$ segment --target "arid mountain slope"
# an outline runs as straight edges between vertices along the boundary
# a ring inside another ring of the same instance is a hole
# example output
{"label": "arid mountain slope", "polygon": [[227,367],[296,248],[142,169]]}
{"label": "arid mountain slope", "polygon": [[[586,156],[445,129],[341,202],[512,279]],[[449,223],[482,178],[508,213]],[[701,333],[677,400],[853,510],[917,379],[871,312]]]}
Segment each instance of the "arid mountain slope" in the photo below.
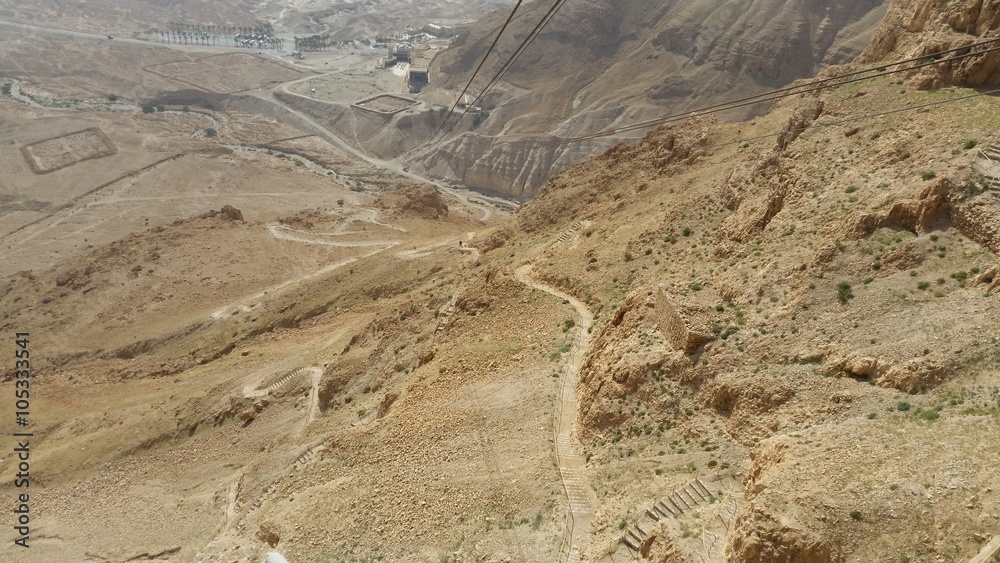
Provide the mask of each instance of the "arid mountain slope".
{"label": "arid mountain slope", "polygon": [[[428,169],[456,176],[473,186],[507,193],[513,183],[517,197],[530,197],[552,169],[566,166],[562,153],[570,152],[570,162],[590,153],[592,147],[559,149],[537,146],[529,153],[506,146],[513,136],[519,144],[534,144],[548,135],[572,136],[752,95],[813,75],[826,65],[847,62],[861,50],[885,10],[882,0],[851,2],[760,0],[752,2],[709,0],[686,2],[592,0],[567,3],[514,65],[483,105],[491,116],[463,138],[446,144],[422,159]],[[434,89],[424,95],[428,100],[454,100],[485,52],[507,14],[497,13],[483,19],[436,60],[432,69]],[[549,7],[549,1],[526,4],[503,37],[471,90],[478,93]],[[767,105],[755,105],[724,113],[723,117],[739,120],[764,111]],[[506,163],[516,151],[521,170]],[[467,118],[458,131],[472,129],[472,120]]]}
{"label": "arid mountain slope", "polygon": [[[329,161],[337,176],[317,173],[269,145],[312,155],[323,146],[265,115],[219,110],[217,137],[191,136],[193,127],[207,127],[203,114],[51,110],[4,96],[1,164],[25,178],[27,162],[43,135],[20,121],[62,133],[100,124],[121,152],[58,170],[27,186],[87,188],[100,183],[86,166],[149,158],[167,146],[186,155],[153,172],[156,182],[129,182],[96,196],[148,202],[182,178],[197,198],[174,221],[146,227],[141,215],[115,243],[96,237],[129,210],[121,208],[92,224],[68,206],[51,227],[4,240],[5,257],[44,248],[46,263],[5,277],[0,296],[3,330],[31,332],[32,548],[28,556],[10,541],[0,542],[0,561],[157,560],[257,563],[272,549],[299,563],[346,561],[440,562],[595,561],[782,563],[967,562],[998,533],[1000,422],[1000,178],[985,157],[1000,155],[1000,98],[955,85],[923,90],[903,72],[782,99],[750,122],[729,123],[707,116],[653,131],[635,144],[621,143],[556,175],[513,216],[425,186],[393,190],[400,180],[386,171],[341,187],[347,155]],[[0,458],[0,494],[13,499],[17,457]],[[263,191],[282,205],[252,198],[240,214],[219,204]],[[182,177],[174,167],[202,161],[199,176]],[[240,169],[239,190],[219,193]],[[937,4],[928,22],[953,15]],[[132,141],[137,131],[148,132],[158,143]],[[2,376],[10,388],[17,377],[11,365]]]}

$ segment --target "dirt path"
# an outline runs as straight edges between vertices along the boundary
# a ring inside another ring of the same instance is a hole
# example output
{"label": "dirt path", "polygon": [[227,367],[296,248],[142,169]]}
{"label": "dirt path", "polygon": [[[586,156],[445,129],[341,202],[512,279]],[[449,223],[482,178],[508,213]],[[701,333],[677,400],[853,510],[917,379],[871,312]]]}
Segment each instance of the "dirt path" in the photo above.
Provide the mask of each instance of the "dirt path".
{"label": "dirt path", "polygon": [[303,233],[315,236],[319,235],[334,236],[348,233],[310,233],[291,228],[283,225],[272,224],[267,226],[267,228],[271,235],[278,239],[311,244],[341,247],[367,247],[393,245],[400,244],[400,241],[346,241],[324,240],[296,235],[295,232]]}
{"label": "dirt path", "polygon": [[308,414],[305,425],[303,427],[303,431],[308,424],[314,421],[319,410],[319,387],[324,371],[320,368],[315,367],[310,368],[311,374],[311,387]]}
{"label": "dirt path", "polygon": [[586,461],[582,454],[582,446],[573,432],[578,408],[576,389],[580,367],[590,344],[589,330],[593,322],[593,315],[584,303],[570,295],[534,280],[530,275],[531,264],[518,268],[515,273],[516,279],[529,287],[548,293],[573,305],[580,317],[573,347],[565,360],[561,391],[556,403],[555,430],[556,453],[560,475],[569,505],[566,534],[559,558],[568,562],[580,561],[580,548],[590,534],[589,526],[597,501],[596,495],[590,486],[586,476]]}
{"label": "dirt path", "polygon": [[[493,206],[472,202],[469,195],[426,177],[411,172],[402,164],[398,162],[380,159],[372,156],[345,141],[329,129],[316,121],[310,116],[291,107],[276,97],[272,95],[269,100],[295,115],[319,131],[326,137],[348,153],[376,167],[419,182],[431,185],[459,200],[464,206],[482,211],[482,215],[479,220],[485,223],[493,216]],[[275,88],[272,92],[280,90],[287,95],[309,99],[305,96],[289,91],[288,86],[314,77],[307,77],[288,82]],[[486,198],[480,194],[474,195],[482,200]]]}
{"label": "dirt path", "polygon": [[283,225],[271,224],[266,227],[271,235],[279,239],[310,244],[344,247],[375,248],[360,255],[331,264],[305,275],[290,279],[273,286],[214,311],[210,316],[210,320],[218,320],[240,311],[247,312],[255,305],[255,301],[264,296],[283,289],[289,286],[330,272],[363,258],[368,257],[400,244],[400,241],[331,241],[297,236],[286,231],[297,231]]}

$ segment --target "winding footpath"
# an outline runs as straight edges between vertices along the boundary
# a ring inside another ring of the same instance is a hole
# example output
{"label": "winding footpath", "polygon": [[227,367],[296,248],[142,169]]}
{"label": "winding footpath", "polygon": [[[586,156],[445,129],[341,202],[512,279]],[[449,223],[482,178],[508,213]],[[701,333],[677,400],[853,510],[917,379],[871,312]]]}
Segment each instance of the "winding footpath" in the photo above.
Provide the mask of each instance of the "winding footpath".
{"label": "winding footpath", "polygon": [[590,344],[590,331],[593,321],[593,315],[584,303],[572,296],[535,280],[531,276],[531,264],[516,269],[515,276],[518,281],[530,287],[569,302],[576,310],[580,318],[573,346],[564,364],[564,372],[561,378],[562,386],[557,401],[554,427],[557,462],[564,491],[567,497],[569,509],[567,520],[567,527],[560,553],[560,560],[572,563],[580,562],[580,548],[590,533],[589,529],[597,499],[586,477],[586,461],[582,453],[582,446],[574,432],[574,428],[578,407],[576,388],[579,378],[579,371]]}
{"label": "winding footpath", "polygon": [[[240,312],[248,312],[255,304],[254,302],[266,295],[283,289],[291,285],[325,274],[361,259],[374,255],[400,244],[398,240],[376,241],[337,241],[325,240],[292,234],[296,232],[315,235],[317,234],[297,230],[283,225],[273,224],[267,226],[268,232],[277,239],[310,244],[341,247],[374,248],[359,255],[327,265],[311,273],[287,280],[217,310],[210,315],[210,320],[218,320]],[[334,236],[347,233],[321,233],[327,235]]]}
{"label": "winding footpath", "polygon": [[[431,179],[412,172],[400,162],[377,158],[355,147],[307,114],[294,108],[273,94],[279,91],[286,95],[304,99],[317,100],[291,91],[287,87],[316,77],[311,76],[291,81],[278,86],[273,90],[271,98],[263,98],[291,113],[310,126],[347,153],[376,167],[393,173],[399,176],[430,185],[450,195],[460,201],[466,207],[480,210],[482,214],[478,221],[485,223],[492,217],[494,211],[491,205],[478,203],[471,200],[470,195]],[[489,197],[474,192],[473,196],[483,201],[488,201]],[[507,205],[515,205],[510,202],[498,199]]]}

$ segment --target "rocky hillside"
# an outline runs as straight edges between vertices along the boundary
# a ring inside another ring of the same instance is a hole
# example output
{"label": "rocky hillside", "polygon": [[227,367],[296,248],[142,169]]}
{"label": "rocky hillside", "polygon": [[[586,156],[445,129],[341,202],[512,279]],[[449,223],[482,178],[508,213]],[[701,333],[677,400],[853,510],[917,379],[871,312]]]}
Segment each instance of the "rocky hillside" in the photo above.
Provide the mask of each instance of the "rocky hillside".
{"label": "rocky hillside", "polygon": [[[716,1],[683,2],[591,0],[567,3],[511,69],[484,105],[491,116],[476,127],[467,119],[459,131],[470,131],[421,159],[429,170],[461,179],[471,186],[529,198],[552,171],[591,153],[593,146],[557,150],[537,144],[548,135],[573,136],[759,93],[814,74],[826,65],[850,61],[863,47],[886,8],[881,0],[845,3],[814,1],[763,0],[758,2]],[[424,94],[428,100],[441,102],[454,99],[485,52],[506,14],[498,12],[484,19],[437,59],[432,71],[436,88]],[[547,10],[549,2],[528,3],[501,40],[472,90],[479,91]],[[763,112],[766,104],[725,112],[724,118],[741,119]]]}
{"label": "rocky hillside", "polygon": [[[1000,100],[969,87],[987,56],[942,69],[882,76],[783,99],[749,122],[726,122],[707,115],[621,143],[546,179],[537,195],[513,215],[422,186],[376,195],[330,184],[301,198],[302,211],[213,208],[103,244],[77,223],[61,239],[86,246],[54,267],[12,274],[0,293],[1,323],[7,333],[30,329],[35,473],[35,561],[151,560],[259,562],[273,549],[295,562],[368,561],[426,562],[593,561],[782,563],[967,562],[997,537],[1000,526],[1000,315],[1000,176],[985,157],[1000,158]],[[899,0],[866,53],[866,65],[992,36],[1000,23],[984,3]],[[253,174],[245,189],[290,197],[313,177],[276,154],[259,160],[211,154],[205,162],[226,158]],[[13,494],[16,457],[0,458],[0,493]],[[148,192],[177,182],[179,169],[170,169]],[[220,133],[244,141],[233,115]],[[0,561],[15,560],[16,545],[0,543]],[[896,27],[916,20],[925,32]],[[10,116],[19,102],[0,98]]]}
{"label": "rocky hillside", "polygon": [[[614,537],[625,537],[649,561],[831,562],[836,561],[969,561],[997,531],[998,482],[986,452],[995,450],[1000,399],[1000,345],[996,312],[1000,289],[1000,194],[980,172],[989,166],[977,150],[997,141],[997,102],[989,96],[880,118],[846,122],[850,117],[975,94],[964,87],[995,82],[989,54],[936,70],[883,77],[777,103],[766,115],[741,125],[702,119],[652,132],[636,145],[622,144],[549,180],[534,200],[523,206],[505,244],[512,249],[548,236],[552,242],[536,261],[536,274],[586,302],[595,314],[590,346],[580,368],[578,425],[602,505],[593,521],[598,535],[584,556],[612,555]],[[996,10],[978,2],[898,2],[865,54],[867,62],[888,60],[974,42],[998,29]],[[703,507],[682,475],[723,482]],[[657,500],[675,499],[680,515],[650,509]],[[503,261],[501,250],[485,257]]]}

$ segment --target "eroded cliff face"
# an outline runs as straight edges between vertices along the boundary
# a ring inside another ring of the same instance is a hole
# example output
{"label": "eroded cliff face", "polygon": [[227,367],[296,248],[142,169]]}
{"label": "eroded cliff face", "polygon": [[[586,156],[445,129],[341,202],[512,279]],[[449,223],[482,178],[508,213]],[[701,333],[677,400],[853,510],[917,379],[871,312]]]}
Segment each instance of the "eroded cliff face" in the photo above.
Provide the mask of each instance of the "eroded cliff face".
{"label": "eroded cliff face", "polygon": [[[889,61],[910,58],[969,45],[997,35],[1000,24],[1000,3],[987,0],[897,0],[892,3],[884,20],[875,32],[869,44],[858,58],[859,62]],[[954,62],[928,66],[908,74],[910,83],[919,89],[933,89],[949,86],[981,87],[1000,83],[1000,50]],[[949,56],[962,55],[969,51],[960,51]],[[981,50],[996,46],[991,44],[975,50]]]}
{"label": "eroded cliff face", "polygon": [[[555,147],[547,146],[553,136],[561,138],[583,135],[760,93],[815,74],[823,66],[850,61],[862,49],[884,13],[884,0],[850,2],[767,0],[747,3],[739,0],[658,1],[620,2],[613,0],[592,0],[567,4],[534,41],[482,105],[490,114],[475,130],[466,122],[456,130],[466,133],[418,159],[428,170],[464,180],[468,185],[529,199],[550,175],[621,139],[612,135],[606,141]],[[436,84],[423,95],[427,100],[453,100],[487,50],[506,13],[496,13],[481,21],[437,58],[432,69]],[[536,3],[525,6],[497,45],[505,60],[549,7]],[[726,111],[722,118],[742,120],[767,110],[764,103]]]}
{"label": "eroded cliff face", "polygon": [[563,145],[552,144],[552,137],[538,137],[532,136],[512,141],[498,137],[473,134],[469,133],[443,145],[421,159],[421,164],[428,173],[438,177],[453,178],[474,189],[493,192],[523,201],[532,198],[540,187],[551,175],[559,172],[589,155],[595,146],[608,145],[608,140],[597,140],[581,144]]}

